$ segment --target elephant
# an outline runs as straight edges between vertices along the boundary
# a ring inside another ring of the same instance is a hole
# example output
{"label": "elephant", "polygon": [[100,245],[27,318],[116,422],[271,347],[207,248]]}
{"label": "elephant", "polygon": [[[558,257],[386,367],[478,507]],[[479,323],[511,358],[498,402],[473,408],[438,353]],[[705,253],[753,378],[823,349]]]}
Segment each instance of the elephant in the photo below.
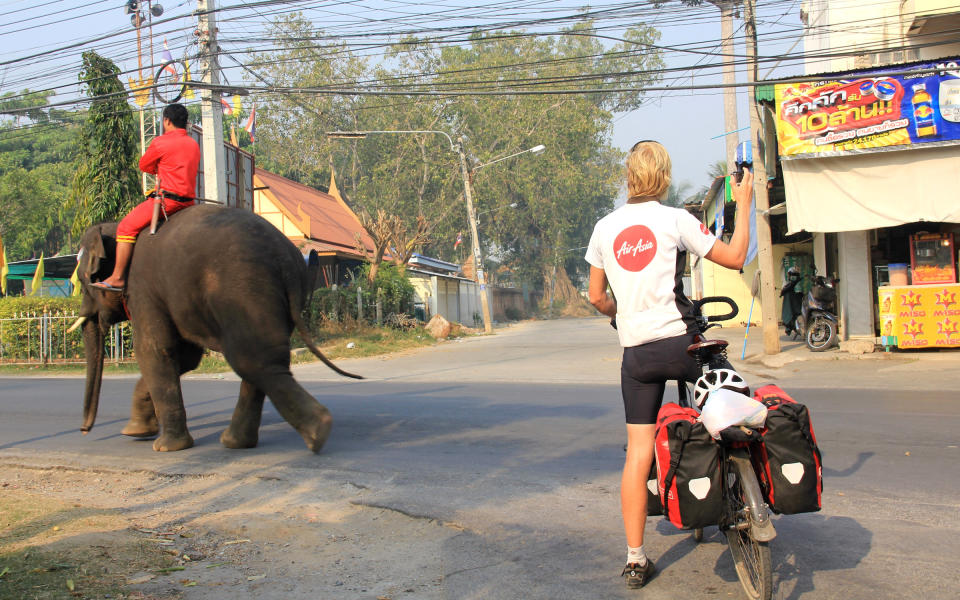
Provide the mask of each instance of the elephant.
{"label": "elephant", "polygon": [[309,349],[334,371],[347,377],[363,378],[338,368],[318,350],[300,316],[312,290],[320,264],[314,251],[307,262],[291,241],[272,224],[249,210],[201,204],[174,214],[153,234],[144,231],[136,242],[124,292],[110,291],[91,285],[108,277],[113,270],[116,245],[116,222],[90,226],[81,239],[77,273],[82,289],[81,309],[74,327],[82,326],[86,358],[86,378],[81,431],[86,434],[93,428],[98,408],[103,369],[105,336],[111,325],[129,319],[134,325],[134,349],[141,373],[133,394],[131,418],[121,433],[138,438],[154,438],[154,451],[176,451],[191,447],[194,442],[187,428],[180,376],[198,366],[205,348],[220,352],[243,381],[231,422],[219,439],[227,448],[249,448],[257,446],[264,398],[268,395],[282,417],[302,436],[311,451],[320,452],[332,427],[331,413],[295,381],[290,369],[290,337],[295,328]]}

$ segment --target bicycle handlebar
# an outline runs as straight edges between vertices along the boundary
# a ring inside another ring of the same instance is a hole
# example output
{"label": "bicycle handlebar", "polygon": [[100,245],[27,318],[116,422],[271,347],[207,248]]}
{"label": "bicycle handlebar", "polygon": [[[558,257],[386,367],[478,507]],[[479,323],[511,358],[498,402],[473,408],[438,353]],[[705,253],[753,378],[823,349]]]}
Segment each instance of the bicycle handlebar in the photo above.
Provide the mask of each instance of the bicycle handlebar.
{"label": "bicycle handlebar", "polygon": [[732,319],[738,314],[739,310],[737,305],[733,299],[725,296],[712,296],[693,301],[696,312],[702,316],[702,306],[707,304],[720,303],[728,305],[732,311],[727,314],[708,316],[706,318],[708,322],[713,322],[724,321]]}

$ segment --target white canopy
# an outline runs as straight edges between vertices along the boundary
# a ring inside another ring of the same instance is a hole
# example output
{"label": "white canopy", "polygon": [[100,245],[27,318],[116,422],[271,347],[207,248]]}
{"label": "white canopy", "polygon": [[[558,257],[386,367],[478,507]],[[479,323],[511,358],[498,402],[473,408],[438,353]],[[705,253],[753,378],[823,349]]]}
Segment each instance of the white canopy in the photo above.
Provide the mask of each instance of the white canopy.
{"label": "white canopy", "polygon": [[789,233],[806,232],[832,232],[866,230],[920,221],[960,223],[960,145],[944,146],[838,156],[782,160],[785,187]]}

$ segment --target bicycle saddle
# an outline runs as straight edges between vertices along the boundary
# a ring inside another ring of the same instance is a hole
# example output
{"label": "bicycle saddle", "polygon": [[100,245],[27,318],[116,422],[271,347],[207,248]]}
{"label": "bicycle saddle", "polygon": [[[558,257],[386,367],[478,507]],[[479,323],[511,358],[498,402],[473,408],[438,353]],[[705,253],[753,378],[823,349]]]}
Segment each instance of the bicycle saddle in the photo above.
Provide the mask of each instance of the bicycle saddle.
{"label": "bicycle saddle", "polygon": [[699,355],[703,355],[718,354],[724,351],[728,345],[728,342],[723,340],[705,340],[705,341],[693,343],[687,347],[687,354],[695,359]]}
{"label": "bicycle saddle", "polygon": [[762,437],[758,430],[746,427],[742,426],[731,426],[720,431],[720,441],[727,444],[746,443],[760,441]]}

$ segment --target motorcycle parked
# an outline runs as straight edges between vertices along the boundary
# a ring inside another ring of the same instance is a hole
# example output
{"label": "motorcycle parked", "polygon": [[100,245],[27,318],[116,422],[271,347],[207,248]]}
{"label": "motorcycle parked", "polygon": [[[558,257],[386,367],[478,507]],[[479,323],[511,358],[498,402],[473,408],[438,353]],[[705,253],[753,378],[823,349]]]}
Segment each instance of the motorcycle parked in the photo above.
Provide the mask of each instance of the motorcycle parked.
{"label": "motorcycle parked", "polygon": [[786,274],[786,281],[779,294],[783,298],[781,320],[785,328],[785,334],[795,340],[805,333],[803,328],[802,313],[803,294],[798,288],[802,278],[799,270],[795,267],[791,267]]}
{"label": "motorcycle parked", "polygon": [[802,321],[805,343],[810,350],[816,352],[823,351],[837,344],[838,340],[837,296],[836,289],[838,280],[828,277],[816,276],[813,281],[813,285],[803,299],[800,318]]}

